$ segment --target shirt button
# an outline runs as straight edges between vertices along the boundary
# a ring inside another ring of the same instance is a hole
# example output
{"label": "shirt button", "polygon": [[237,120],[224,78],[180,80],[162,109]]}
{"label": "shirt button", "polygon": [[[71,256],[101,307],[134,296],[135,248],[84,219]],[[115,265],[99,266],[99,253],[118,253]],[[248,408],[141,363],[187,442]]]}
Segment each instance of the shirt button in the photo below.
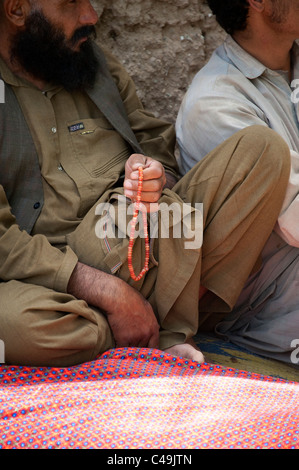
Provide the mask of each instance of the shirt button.
{"label": "shirt button", "polygon": [[57,132],[57,128],[56,127],[52,127],[52,129],[51,129],[53,134],[55,134]]}
{"label": "shirt button", "polygon": [[35,209],[41,208],[40,207],[40,202],[36,202],[33,207]]}
{"label": "shirt button", "polygon": [[58,169],[59,171],[63,171],[63,167],[60,165],[59,164]]}

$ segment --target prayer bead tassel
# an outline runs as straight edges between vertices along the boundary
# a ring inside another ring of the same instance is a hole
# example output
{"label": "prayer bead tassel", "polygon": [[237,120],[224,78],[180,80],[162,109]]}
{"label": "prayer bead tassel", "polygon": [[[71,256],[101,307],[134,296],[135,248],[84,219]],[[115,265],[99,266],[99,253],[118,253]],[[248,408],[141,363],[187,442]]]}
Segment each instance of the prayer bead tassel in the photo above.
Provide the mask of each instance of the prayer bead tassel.
{"label": "prayer bead tassel", "polygon": [[134,239],[135,232],[138,215],[140,208],[141,195],[143,183],[143,168],[139,166],[139,176],[137,194],[137,200],[135,204],[135,208],[133,218],[131,224],[131,230],[129,243],[128,250],[128,266],[131,277],[134,281],[139,281],[145,275],[148,270],[149,262],[149,254],[150,250],[149,243],[147,223],[147,215],[145,211],[142,211],[143,224],[144,228],[145,242],[145,261],[144,266],[140,273],[136,276],[133,268],[132,261],[132,255],[133,251]]}

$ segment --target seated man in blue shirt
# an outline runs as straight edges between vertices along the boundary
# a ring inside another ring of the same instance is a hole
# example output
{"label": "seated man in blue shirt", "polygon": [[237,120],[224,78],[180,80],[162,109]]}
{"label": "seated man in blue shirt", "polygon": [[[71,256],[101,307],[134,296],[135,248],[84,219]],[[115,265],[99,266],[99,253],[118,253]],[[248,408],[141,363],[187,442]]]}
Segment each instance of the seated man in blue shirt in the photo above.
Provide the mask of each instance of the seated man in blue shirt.
{"label": "seated man in blue shirt", "polygon": [[255,351],[288,362],[294,362],[292,353],[299,342],[299,291],[296,286],[299,263],[299,226],[298,222],[299,206],[298,190],[299,186],[299,111],[296,85],[299,74],[299,49],[296,40],[299,36],[299,3],[287,0],[233,0],[226,2],[219,0],[207,0],[219,23],[228,34],[223,44],[218,47],[207,64],[196,75],[184,99],[178,116],[176,128],[180,150],[182,171],[186,172],[215,147],[240,129],[256,124],[272,128],[284,139],[291,151],[292,167],[287,194],[277,223],[262,253],[262,266],[249,279],[231,315],[220,323],[215,317],[216,330],[238,344],[244,345]]}

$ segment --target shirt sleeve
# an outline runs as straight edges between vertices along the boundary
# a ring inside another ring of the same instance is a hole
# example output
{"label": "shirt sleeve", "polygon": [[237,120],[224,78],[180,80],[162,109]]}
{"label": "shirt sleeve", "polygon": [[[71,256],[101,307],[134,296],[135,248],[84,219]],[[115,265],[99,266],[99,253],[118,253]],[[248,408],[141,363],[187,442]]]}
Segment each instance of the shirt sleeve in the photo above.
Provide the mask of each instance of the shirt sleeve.
{"label": "shirt sleeve", "polygon": [[66,292],[69,279],[74,268],[78,261],[77,257],[71,249],[67,248],[63,251],[51,246],[46,237],[42,235],[37,235],[31,236],[25,231],[20,230],[10,209],[3,187],[0,185],[0,278],[2,281],[17,280],[24,282],[40,285],[62,292]]}
{"label": "shirt sleeve", "polygon": [[290,245],[295,247],[299,247],[299,226],[298,222],[299,218],[299,153],[292,150],[290,151],[291,157],[291,172],[288,186],[283,206],[275,228],[278,235]]}
{"label": "shirt sleeve", "polygon": [[122,99],[125,106],[131,127],[141,147],[146,155],[160,162],[164,167],[166,171],[177,178],[179,173],[177,161],[175,157],[175,149],[176,139],[174,126],[144,109],[136,91],[135,84],[127,72],[117,59],[108,51],[104,50],[110,72],[118,87]]}
{"label": "shirt sleeve", "polygon": [[179,162],[182,173],[186,173],[199,161],[215,148],[238,131],[246,127],[253,125],[259,125],[268,126],[267,121],[261,110],[251,103],[239,100],[229,95],[225,96],[220,95],[209,95],[201,97],[191,96],[187,101],[183,102],[178,115],[176,126],[177,138],[180,151],[180,157]]}
{"label": "shirt sleeve", "polygon": [[[181,171],[185,173],[208,153],[236,132],[246,127],[253,125],[257,125],[268,126],[268,122],[261,110],[251,103],[237,100],[232,97],[216,96],[209,96],[199,100],[187,109],[180,110],[177,123],[177,134],[181,157],[180,163]],[[282,239],[291,246],[299,247],[299,153],[290,150],[292,164],[290,177],[282,209],[275,226],[275,230]]]}

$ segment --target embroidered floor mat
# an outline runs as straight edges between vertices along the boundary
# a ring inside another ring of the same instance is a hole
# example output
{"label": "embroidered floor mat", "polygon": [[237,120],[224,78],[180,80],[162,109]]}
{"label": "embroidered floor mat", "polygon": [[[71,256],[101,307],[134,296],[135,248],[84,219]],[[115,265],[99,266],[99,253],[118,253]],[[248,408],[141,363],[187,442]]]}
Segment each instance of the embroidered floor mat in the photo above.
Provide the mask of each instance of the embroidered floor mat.
{"label": "embroidered floor mat", "polygon": [[234,345],[233,343],[225,341],[210,334],[198,334],[193,338],[201,351],[202,351],[207,362],[220,365],[224,367],[232,367],[236,369],[244,370],[283,379],[290,381],[299,382],[299,369],[298,358],[297,360],[297,364],[286,363],[261,356],[240,346]]}
{"label": "embroidered floor mat", "polygon": [[201,365],[165,354],[156,350],[127,348],[111,350],[92,362],[68,368],[37,368],[4,366],[0,368],[0,449],[6,449],[292,449],[299,449],[299,383],[206,363]]}

